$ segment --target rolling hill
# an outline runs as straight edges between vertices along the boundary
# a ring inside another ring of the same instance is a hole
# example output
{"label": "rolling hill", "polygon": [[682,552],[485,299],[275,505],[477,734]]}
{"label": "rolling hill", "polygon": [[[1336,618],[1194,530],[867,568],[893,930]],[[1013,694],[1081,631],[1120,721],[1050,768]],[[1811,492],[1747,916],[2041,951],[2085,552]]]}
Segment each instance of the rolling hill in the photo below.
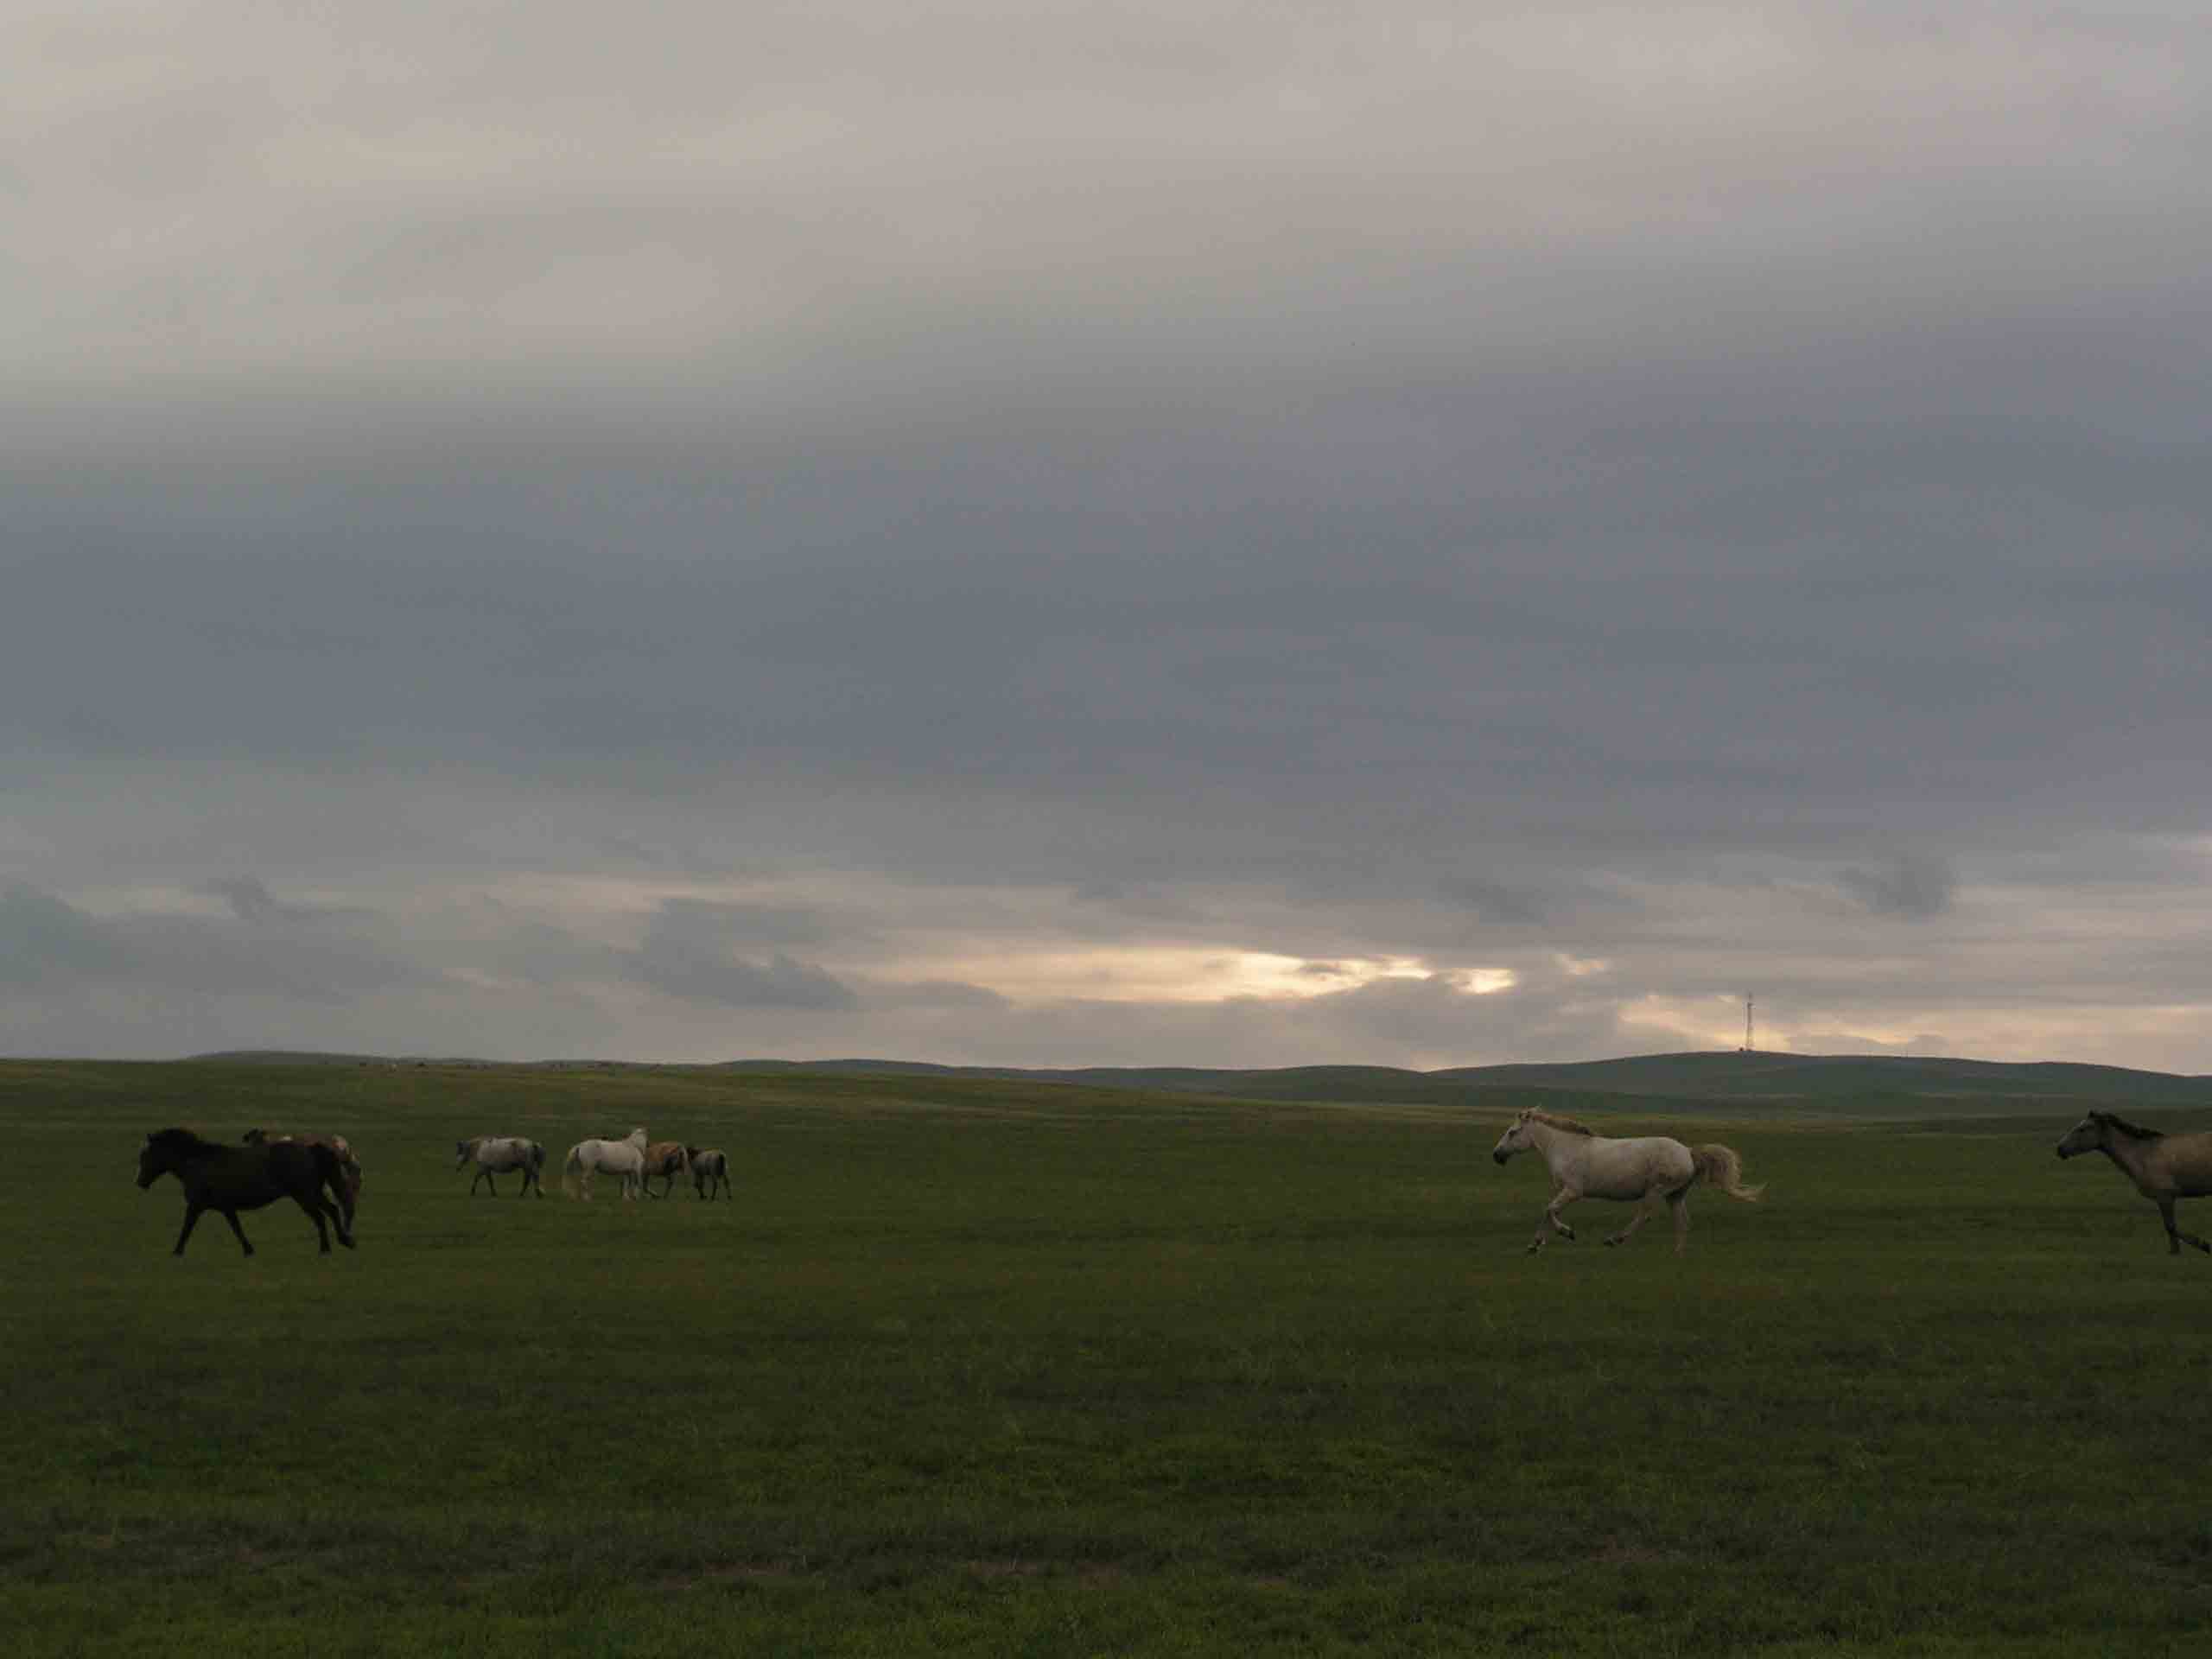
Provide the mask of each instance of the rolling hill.
{"label": "rolling hill", "polygon": [[[1163,1067],[1024,1068],[951,1066],[917,1061],[861,1058],[801,1061],[748,1058],[699,1067],[573,1059],[529,1063],[550,1069],[703,1071],[979,1079],[1176,1093],[1237,1100],[1465,1107],[1505,1111],[1532,1104],[1576,1113],[1928,1118],[2056,1113],[2098,1107],[2117,1109],[2212,1109],[2212,1078],[2066,1062],[2012,1063],[1936,1058],[1801,1055],[1764,1052],[1713,1051],[1568,1063],[1502,1065],[1421,1071],[1382,1066],[1336,1065],[1262,1069]],[[456,1066],[498,1064],[458,1058],[381,1057],[276,1051],[232,1051],[196,1058],[232,1064]]]}

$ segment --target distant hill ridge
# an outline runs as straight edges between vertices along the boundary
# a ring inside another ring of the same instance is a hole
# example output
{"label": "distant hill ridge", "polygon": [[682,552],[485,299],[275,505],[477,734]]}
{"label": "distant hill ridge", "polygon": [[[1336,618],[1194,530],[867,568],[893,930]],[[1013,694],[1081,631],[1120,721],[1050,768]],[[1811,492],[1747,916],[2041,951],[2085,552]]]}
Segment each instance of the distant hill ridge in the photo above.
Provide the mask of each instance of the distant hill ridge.
{"label": "distant hill ridge", "polygon": [[[799,1061],[751,1058],[695,1067],[618,1061],[561,1060],[526,1063],[553,1069],[668,1070],[984,1079],[1193,1094],[1230,1099],[1443,1106],[1538,1103],[1581,1110],[1655,1110],[1720,1103],[1741,1113],[1834,1112],[1857,1115],[1876,1107],[1916,1115],[1996,1113],[2029,1102],[2120,1107],[2212,1106],[2212,1078],[2069,1062],[2014,1063],[1921,1057],[1802,1055],[1718,1050],[1567,1063],[1500,1065],[1421,1071],[1382,1066],[1327,1065],[1266,1069],[1163,1067],[1022,1068],[943,1065],[925,1062],[862,1058]],[[273,1051],[237,1051],[195,1057],[201,1061],[247,1064],[442,1066],[502,1065],[461,1058],[390,1057]]]}
{"label": "distant hill ridge", "polygon": [[1029,1079],[1107,1087],[1191,1092],[1236,1098],[1413,1103],[1495,1103],[1500,1093],[1660,1101],[1722,1101],[1815,1110],[1881,1097],[1910,1097],[1963,1109],[2029,1099],[2108,1103],[2212,1105],[2212,1078],[2069,1062],[2016,1063],[1920,1057],[1800,1055],[1719,1050],[1567,1063],[1502,1065],[1421,1071],[1379,1066],[1338,1065],[1242,1070],[1161,1067],[1041,1069],[938,1066],[923,1063],[860,1058],[815,1061],[737,1060],[721,1069]]}

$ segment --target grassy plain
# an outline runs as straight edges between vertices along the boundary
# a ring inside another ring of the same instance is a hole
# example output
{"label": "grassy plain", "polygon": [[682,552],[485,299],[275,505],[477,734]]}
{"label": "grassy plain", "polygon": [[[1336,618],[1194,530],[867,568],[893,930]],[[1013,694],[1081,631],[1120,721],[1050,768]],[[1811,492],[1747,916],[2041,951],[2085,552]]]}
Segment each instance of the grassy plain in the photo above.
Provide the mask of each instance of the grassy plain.
{"label": "grassy plain", "polygon": [[[1429,1107],[1271,1105],[1009,1083],[694,1071],[0,1064],[0,1132],[15,1148],[0,1213],[0,1386],[5,1392],[0,1581],[11,1651],[32,1654],[921,1655],[1419,1654],[2135,1655],[2197,1651],[2212,1619],[2212,1261],[2168,1257],[2153,1212],[2105,1166],[2051,1157],[2072,1111],[1932,1124],[1623,1118],[1603,1128],[1730,1141],[1770,1195],[1756,1209],[1700,1193],[1686,1258],[1655,1223],[1625,1251],[1593,1243],[1624,1211],[1586,1205],[1582,1243],[1523,1255],[1545,1192],[1540,1165],[1489,1161],[1497,1116]],[[175,1261],[177,1187],[134,1188],[139,1136],[175,1122],[230,1140],[253,1124],[343,1130],[366,1167],[359,1251],[323,1258],[289,1205],[246,1217],[252,1260],[212,1220]],[[633,1124],[731,1152],[737,1203],[470,1199],[449,1149],[465,1134],[527,1133],[550,1149]]]}

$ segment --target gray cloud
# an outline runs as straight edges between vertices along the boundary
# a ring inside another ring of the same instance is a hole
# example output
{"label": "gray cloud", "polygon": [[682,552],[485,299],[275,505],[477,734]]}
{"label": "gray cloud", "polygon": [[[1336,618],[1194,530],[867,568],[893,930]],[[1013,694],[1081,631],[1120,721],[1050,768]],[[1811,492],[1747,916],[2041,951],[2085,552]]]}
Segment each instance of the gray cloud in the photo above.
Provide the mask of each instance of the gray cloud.
{"label": "gray cloud", "polygon": [[[26,22],[0,105],[15,251],[0,343],[0,976],[38,991],[38,1023],[0,1040],[105,1051],[290,1025],[368,1047],[537,1050],[549,1039],[707,1059],[725,1042],[1032,1061],[1549,1057],[1727,1038],[1729,1001],[1754,985],[1824,1042],[2103,1043],[2098,1057],[2212,1067],[2189,1029],[2204,859],[2212,484],[2201,463],[2211,219],[2190,190],[2212,124],[2203,32],[2177,7],[1936,20],[1903,7],[1292,10],[851,7],[778,18],[678,4],[645,37],[557,2],[492,36],[426,4],[331,25],[155,3],[122,36],[64,15]],[[1020,963],[1115,950],[1427,967],[1316,997],[1144,1006],[1024,992]],[[1452,988],[1477,969],[1520,976],[1480,999]]]}
{"label": "gray cloud", "polygon": [[276,995],[313,1001],[328,1001],[437,978],[435,971],[411,966],[364,931],[313,932],[290,929],[270,937],[267,924],[282,919],[283,908],[260,891],[261,910],[226,919],[171,912],[138,911],[108,918],[92,915],[20,881],[0,893],[0,975],[32,992],[106,988],[155,989],[174,995],[203,997],[234,994]]}
{"label": "gray cloud", "polygon": [[49,988],[97,982],[124,973],[128,965],[124,952],[93,920],[50,895],[18,882],[0,892],[0,976],[16,988]]}
{"label": "gray cloud", "polygon": [[[859,1005],[855,992],[828,973],[779,950],[762,962],[735,952],[762,937],[764,917],[747,907],[679,903],[664,906],[653,918],[628,968],[639,981],[656,991],[697,1002],[733,1007],[812,1010],[849,1010]],[[792,931],[788,914],[767,916],[765,931],[772,940]]]}
{"label": "gray cloud", "polygon": [[1950,906],[1957,881],[1946,860],[1902,856],[1885,868],[1847,868],[1841,873],[1840,880],[1847,893],[1872,913],[1908,918],[1926,918],[1939,915]]}

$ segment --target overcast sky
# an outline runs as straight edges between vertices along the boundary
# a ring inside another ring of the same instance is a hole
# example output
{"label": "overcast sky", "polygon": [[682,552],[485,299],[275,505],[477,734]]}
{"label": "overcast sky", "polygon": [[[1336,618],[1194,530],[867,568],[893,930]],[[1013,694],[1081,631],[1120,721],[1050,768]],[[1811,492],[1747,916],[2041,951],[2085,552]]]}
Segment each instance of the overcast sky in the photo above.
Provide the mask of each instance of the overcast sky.
{"label": "overcast sky", "polygon": [[685,1061],[873,1055],[973,1064],[1466,1065],[1734,1046],[1754,993],[1763,1048],[2084,1060],[2212,1073],[2212,25],[2200,4],[1452,5],[810,0],[800,5],[11,0],[0,30],[0,1054],[163,1058],[235,1046]]}

